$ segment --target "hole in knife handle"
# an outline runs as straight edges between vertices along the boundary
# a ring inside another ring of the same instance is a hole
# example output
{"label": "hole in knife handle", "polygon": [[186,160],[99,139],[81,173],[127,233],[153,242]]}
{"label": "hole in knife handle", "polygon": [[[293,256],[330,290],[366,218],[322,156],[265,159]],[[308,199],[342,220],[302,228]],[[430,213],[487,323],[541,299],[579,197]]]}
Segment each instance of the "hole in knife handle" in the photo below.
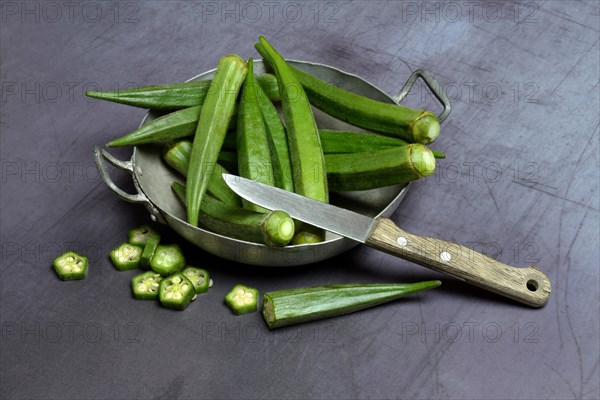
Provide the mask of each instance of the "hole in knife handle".
{"label": "hole in knife handle", "polygon": [[534,292],[538,290],[539,286],[538,282],[535,280],[531,279],[527,281],[526,286],[529,291]]}

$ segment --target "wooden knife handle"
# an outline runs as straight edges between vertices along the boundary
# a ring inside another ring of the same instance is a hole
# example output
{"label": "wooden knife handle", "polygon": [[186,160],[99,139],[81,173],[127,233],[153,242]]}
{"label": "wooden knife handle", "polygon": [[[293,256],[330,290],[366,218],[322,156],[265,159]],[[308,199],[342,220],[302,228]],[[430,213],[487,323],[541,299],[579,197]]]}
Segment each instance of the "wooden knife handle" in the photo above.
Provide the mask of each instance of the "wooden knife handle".
{"label": "wooden knife handle", "polygon": [[535,267],[517,268],[506,265],[464,246],[442,240],[411,234],[401,229],[392,221],[386,218],[381,218],[365,244],[437,271],[445,273],[463,279],[469,283],[533,307],[541,307],[547,303],[551,293],[551,284],[547,276]]}

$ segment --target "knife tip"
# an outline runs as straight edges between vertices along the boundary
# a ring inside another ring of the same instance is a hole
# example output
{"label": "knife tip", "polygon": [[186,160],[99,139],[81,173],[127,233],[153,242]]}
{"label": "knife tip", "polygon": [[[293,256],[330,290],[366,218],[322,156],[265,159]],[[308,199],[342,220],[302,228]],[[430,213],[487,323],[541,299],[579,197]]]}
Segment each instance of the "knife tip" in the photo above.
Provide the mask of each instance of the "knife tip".
{"label": "knife tip", "polygon": [[224,173],[223,172],[222,177],[229,186],[231,186],[231,184],[235,182],[235,176],[228,173]]}

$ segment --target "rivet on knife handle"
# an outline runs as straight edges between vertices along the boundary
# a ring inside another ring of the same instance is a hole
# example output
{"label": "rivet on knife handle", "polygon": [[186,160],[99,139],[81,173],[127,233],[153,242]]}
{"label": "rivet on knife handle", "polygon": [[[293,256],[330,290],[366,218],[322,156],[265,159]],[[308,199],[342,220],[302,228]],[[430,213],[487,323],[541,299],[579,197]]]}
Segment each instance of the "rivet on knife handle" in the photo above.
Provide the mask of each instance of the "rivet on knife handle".
{"label": "rivet on knife handle", "polygon": [[541,307],[547,303],[551,293],[551,285],[547,276],[535,267],[517,268],[506,265],[464,246],[438,239],[411,234],[397,227],[394,222],[386,218],[381,218],[366,241],[367,245],[379,249],[437,271],[445,273],[462,279],[472,284],[533,307]]}

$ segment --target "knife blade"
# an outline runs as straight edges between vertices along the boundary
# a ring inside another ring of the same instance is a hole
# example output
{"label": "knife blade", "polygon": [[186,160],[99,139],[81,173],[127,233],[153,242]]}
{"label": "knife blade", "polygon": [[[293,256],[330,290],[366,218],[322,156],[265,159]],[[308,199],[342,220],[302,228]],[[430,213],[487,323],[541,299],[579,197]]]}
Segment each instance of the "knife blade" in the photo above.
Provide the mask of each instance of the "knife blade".
{"label": "knife blade", "polygon": [[223,174],[224,179],[230,188],[239,195],[249,201],[270,210],[281,210],[286,212],[294,218],[301,221],[360,242],[364,244],[376,225],[376,220],[355,212],[325,203],[278,188],[263,184],[244,178],[228,174]]}
{"label": "knife blade", "polygon": [[517,268],[504,264],[464,246],[439,239],[420,236],[404,231],[388,218],[375,219],[329,204],[312,199],[277,188],[229,174],[223,174],[224,179],[231,189],[246,200],[268,209],[285,211],[293,218],[365,244],[372,247],[437,271],[451,275],[479,287],[534,307],[540,307],[547,303],[551,293],[551,285],[547,276],[536,267]]}

